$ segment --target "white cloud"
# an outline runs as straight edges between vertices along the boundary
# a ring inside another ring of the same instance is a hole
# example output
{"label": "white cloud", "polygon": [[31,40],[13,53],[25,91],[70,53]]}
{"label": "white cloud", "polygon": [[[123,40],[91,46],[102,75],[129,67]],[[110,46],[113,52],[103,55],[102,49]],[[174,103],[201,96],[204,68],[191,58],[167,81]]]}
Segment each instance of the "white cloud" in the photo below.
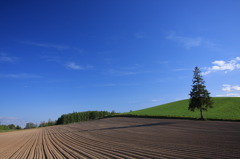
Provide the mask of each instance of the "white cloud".
{"label": "white cloud", "polygon": [[170,33],[167,37],[167,39],[175,41],[179,43],[185,47],[187,49],[193,48],[194,47],[198,47],[203,44],[203,39],[200,37],[194,38],[182,36],[177,35],[174,32]]}
{"label": "white cloud", "polygon": [[23,73],[19,74],[0,74],[0,78],[10,78],[21,79],[36,78],[42,78],[40,77],[42,76],[29,74]]}
{"label": "white cloud", "polygon": [[237,86],[233,86],[232,89],[238,91],[240,91],[240,86],[236,85]]}
{"label": "white cloud", "polygon": [[15,57],[11,57],[9,56],[5,53],[0,53],[0,62],[14,62],[18,59]]}
{"label": "white cloud", "polygon": [[220,71],[224,71],[225,73],[229,73],[227,72],[235,70],[240,69],[240,57],[236,57],[235,59],[228,61],[227,62],[222,60],[212,62],[213,66],[211,67],[204,68],[208,71],[206,71],[201,74],[205,75],[209,74],[213,72]]}
{"label": "white cloud", "polygon": [[225,65],[225,61],[215,61],[212,63],[220,66],[224,66]]}
{"label": "white cloud", "polygon": [[240,97],[240,93],[226,93],[228,94],[224,94],[216,95],[216,97]]}
{"label": "white cloud", "polygon": [[240,91],[240,86],[237,85],[233,86],[232,86],[228,84],[224,84],[222,90],[226,92]]}
{"label": "white cloud", "polygon": [[215,96],[222,97],[240,97],[240,91],[239,93],[240,89],[240,86],[236,85],[233,86],[229,84],[224,84],[222,90],[224,92],[228,92],[225,94],[220,94]]}
{"label": "white cloud", "polygon": [[66,64],[66,67],[71,69],[78,70],[84,70],[84,68],[79,65],[78,65],[74,62],[70,62]]}
{"label": "white cloud", "polygon": [[231,85],[227,84],[224,84],[222,90],[223,91],[230,92],[231,90]]}

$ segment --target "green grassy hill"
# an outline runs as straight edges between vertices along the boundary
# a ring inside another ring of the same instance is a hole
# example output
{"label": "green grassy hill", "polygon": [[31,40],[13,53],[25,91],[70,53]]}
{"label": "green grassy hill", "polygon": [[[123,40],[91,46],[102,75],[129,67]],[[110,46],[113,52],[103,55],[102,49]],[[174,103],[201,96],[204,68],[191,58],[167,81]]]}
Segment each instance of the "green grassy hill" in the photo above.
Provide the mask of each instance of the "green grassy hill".
{"label": "green grassy hill", "polygon": [[[198,110],[194,112],[189,111],[188,108],[189,100],[187,99],[188,100],[183,100],[170,103],[157,106],[145,109],[134,111],[127,113],[123,113],[127,115],[145,116],[149,116],[170,117],[174,117],[195,118],[200,118],[200,114]],[[214,99],[213,97],[214,104],[214,108],[209,109],[208,111],[203,113],[204,117],[205,118],[209,119],[226,120],[240,120],[240,97],[215,97]]]}

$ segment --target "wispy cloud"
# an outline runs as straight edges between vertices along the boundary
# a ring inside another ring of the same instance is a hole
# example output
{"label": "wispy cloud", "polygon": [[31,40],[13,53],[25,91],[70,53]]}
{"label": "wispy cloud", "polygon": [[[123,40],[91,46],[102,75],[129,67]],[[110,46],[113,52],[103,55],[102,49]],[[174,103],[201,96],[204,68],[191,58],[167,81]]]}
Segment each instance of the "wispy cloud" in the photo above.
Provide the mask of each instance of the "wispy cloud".
{"label": "wispy cloud", "polygon": [[14,62],[18,59],[16,57],[12,57],[10,56],[5,53],[0,53],[0,62]]}
{"label": "wispy cloud", "polygon": [[138,73],[134,71],[127,71],[129,70],[125,71],[127,70],[121,71],[122,70],[118,71],[120,70],[110,69],[108,72],[113,75],[119,76],[123,76],[134,75]]}
{"label": "wispy cloud", "polygon": [[200,36],[196,37],[192,37],[179,35],[174,32],[170,32],[166,37],[167,39],[175,42],[178,43],[178,44],[186,49],[189,49],[198,47],[202,47],[210,49],[216,51],[221,51],[222,49],[216,44]]}
{"label": "wispy cloud", "polygon": [[139,64],[133,64],[133,65],[120,68],[116,69],[110,69],[106,72],[112,75],[118,76],[122,76],[135,75],[140,73],[140,71],[138,71],[142,66]]}
{"label": "wispy cloud", "polygon": [[140,68],[141,67],[143,67],[139,64],[134,64],[134,65],[122,68],[125,70],[136,70]]}
{"label": "wispy cloud", "polygon": [[119,84],[113,83],[107,83],[105,84],[101,84],[91,85],[94,87],[124,87],[137,86],[140,84],[136,83],[117,83]]}
{"label": "wispy cloud", "polygon": [[48,48],[52,48],[56,49],[61,50],[69,49],[69,46],[64,45],[60,45],[45,43],[31,42],[27,41],[21,41],[21,43],[34,46],[43,47]]}
{"label": "wispy cloud", "polygon": [[105,84],[101,84],[93,85],[93,87],[114,87],[118,85],[113,83],[112,83],[109,83]]}
{"label": "wispy cloud", "polygon": [[161,99],[153,99],[150,101],[155,102],[159,102],[163,100]]}
{"label": "wispy cloud", "polygon": [[84,70],[85,68],[79,65],[74,62],[70,62],[66,64],[66,67],[74,70]]}
{"label": "wispy cloud", "polygon": [[20,74],[0,74],[0,78],[7,78],[22,79],[37,78],[41,78],[41,76],[37,75],[22,73]]}
{"label": "wispy cloud", "polygon": [[199,37],[194,38],[190,37],[176,35],[176,33],[172,32],[166,37],[166,38],[170,40],[175,41],[180,44],[187,49],[190,49],[194,47],[198,47],[202,45],[203,43],[203,38]]}
{"label": "wispy cloud", "polygon": [[170,61],[158,61],[157,64],[166,65],[170,63]]}
{"label": "wispy cloud", "polygon": [[49,62],[58,62],[59,63],[63,61],[63,57],[62,56],[52,55],[45,55],[41,56],[41,58]]}
{"label": "wispy cloud", "polygon": [[201,74],[205,75],[210,74],[210,73],[218,71],[225,71],[223,72],[227,73],[234,70],[239,69],[240,69],[240,57],[236,57],[235,59],[228,61],[219,60],[221,61],[214,61],[212,62],[213,66],[205,68],[207,70]]}
{"label": "wispy cloud", "polygon": [[177,69],[173,69],[174,72],[187,71],[192,70],[190,69],[183,68],[179,68]]}
{"label": "wispy cloud", "polygon": [[26,123],[27,122],[22,119],[17,117],[6,117],[0,116],[0,121],[1,123],[0,124],[8,125],[11,124],[18,125],[22,127],[22,129],[25,125]]}

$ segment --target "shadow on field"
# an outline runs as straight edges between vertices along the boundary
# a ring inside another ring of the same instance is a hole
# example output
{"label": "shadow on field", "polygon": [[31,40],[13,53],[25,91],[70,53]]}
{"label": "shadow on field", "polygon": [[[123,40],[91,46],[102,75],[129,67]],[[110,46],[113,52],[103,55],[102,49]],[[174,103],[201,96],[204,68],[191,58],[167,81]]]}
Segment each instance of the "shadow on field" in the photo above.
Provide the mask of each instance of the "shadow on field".
{"label": "shadow on field", "polygon": [[146,127],[156,126],[171,125],[175,123],[172,122],[162,122],[158,123],[154,123],[146,124],[137,125],[123,126],[115,127],[103,128],[99,129],[85,130],[79,131],[81,132],[90,131],[94,131],[109,130],[113,130],[122,129],[131,128]]}

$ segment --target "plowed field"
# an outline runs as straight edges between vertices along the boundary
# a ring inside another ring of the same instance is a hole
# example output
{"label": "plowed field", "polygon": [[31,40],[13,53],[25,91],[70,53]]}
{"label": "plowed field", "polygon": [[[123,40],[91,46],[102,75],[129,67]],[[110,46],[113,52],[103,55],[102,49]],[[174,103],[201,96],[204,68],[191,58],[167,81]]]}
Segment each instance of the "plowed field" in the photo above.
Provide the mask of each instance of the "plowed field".
{"label": "plowed field", "polygon": [[166,158],[226,158],[240,158],[240,122],[199,121],[167,119],[126,118],[122,117],[117,118],[109,118],[75,124],[61,126],[57,126],[10,132],[0,133],[0,158],[17,158],[21,159],[28,158],[78,158]]}

